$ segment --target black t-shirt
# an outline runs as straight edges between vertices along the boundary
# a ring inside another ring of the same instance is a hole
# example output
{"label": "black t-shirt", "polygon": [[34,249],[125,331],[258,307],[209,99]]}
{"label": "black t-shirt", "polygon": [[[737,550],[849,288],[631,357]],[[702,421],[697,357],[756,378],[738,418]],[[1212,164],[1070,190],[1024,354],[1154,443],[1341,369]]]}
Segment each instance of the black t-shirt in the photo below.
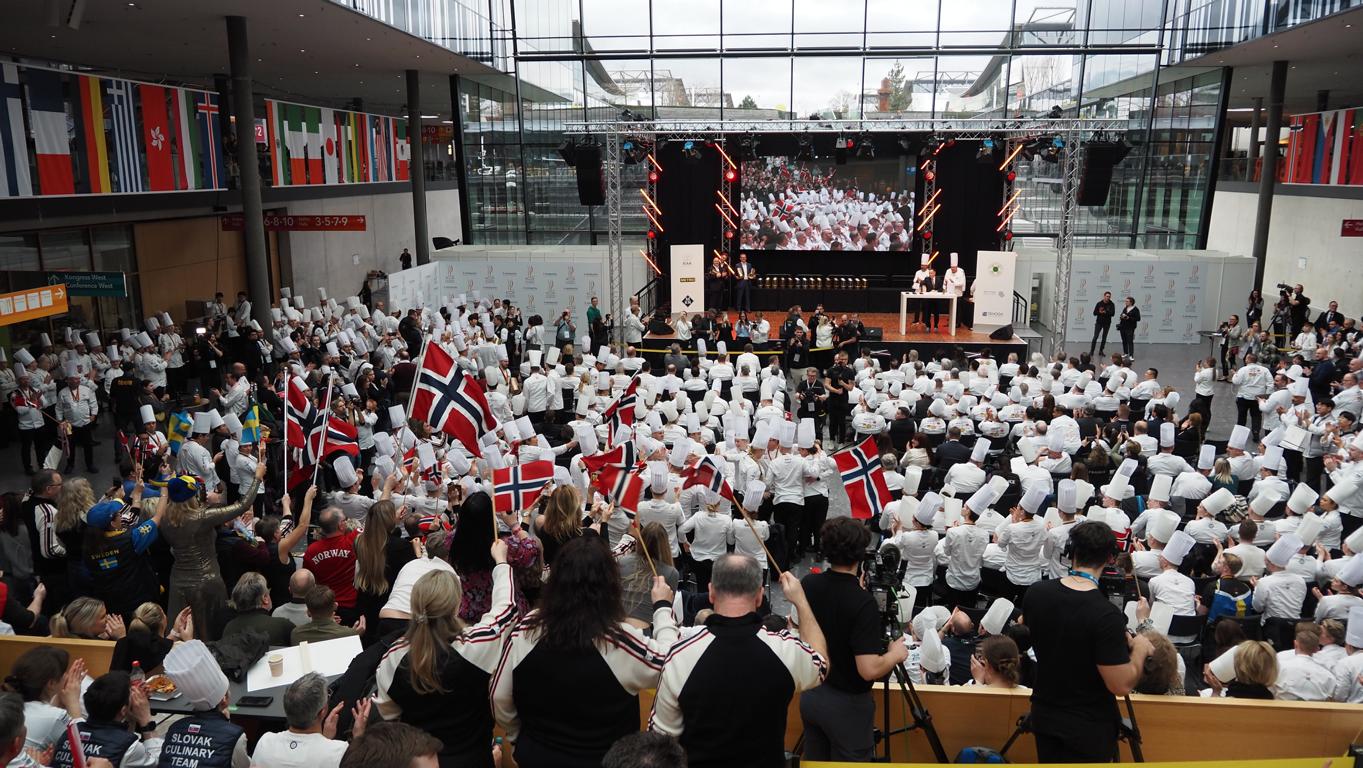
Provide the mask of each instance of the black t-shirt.
{"label": "black t-shirt", "polygon": [[1108,691],[1097,666],[1119,665],[1130,661],[1124,615],[1098,590],[1079,591],[1063,585],[1061,579],[1034,583],[1024,597],[1023,612],[1037,662],[1036,680],[1031,698],[1033,719],[1037,732],[1050,734],[1076,732],[1082,733],[1086,724],[1115,722],[1118,716],[1114,696]]}
{"label": "black t-shirt", "polygon": [[844,391],[836,392],[831,390],[827,391],[830,396],[827,402],[831,405],[842,406],[848,405],[848,398],[846,390],[855,379],[855,372],[848,366],[835,364],[827,369],[824,373],[824,377],[835,386],[839,387]]}
{"label": "black t-shirt", "polygon": [[886,644],[881,632],[878,607],[872,595],[861,587],[855,575],[826,571],[804,577],[801,582],[815,617],[825,637],[829,653],[829,671],[824,684],[847,693],[864,693],[872,688],[872,681],[865,681],[856,669],[855,656],[884,653]]}

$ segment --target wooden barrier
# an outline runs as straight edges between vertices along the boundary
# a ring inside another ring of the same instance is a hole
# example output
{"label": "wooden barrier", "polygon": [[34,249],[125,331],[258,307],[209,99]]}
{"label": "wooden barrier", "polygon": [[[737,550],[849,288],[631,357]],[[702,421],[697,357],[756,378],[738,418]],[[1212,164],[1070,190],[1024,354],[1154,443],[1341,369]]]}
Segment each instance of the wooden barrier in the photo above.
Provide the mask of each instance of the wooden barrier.
{"label": "wooden barrier", "polygon": [[49,646],[65,649],[73,658],[84,659],[90,677],[97,677],[109,671],[115,644],[113,641],[7,635],[0,637],[0,670],[7,676],[15,661],[24,653],[34,647]]}
{"label": "wooden barrier", "polygon": [[[1146,761],[1226,760],[1255,760],[1342,755],[1363,728],[1363,706],[1347,704],[1133,695],[1133,701]],[[1000,749],[1015,729],[1018,718],[1030,711],[1029,693],[970,686],[916,686],[950,760],[963,748],[974,746]],[[894,762],[935,762],[921,729],[896,736],[891,744]],[[803,732],[797,696],[788,707],[786,746],[792,749]],[[1012,762],[1036,762],[1035,742],[1029,735],[1019,738],[1007,755]],[[904,700],[897,686],[890,687],[891,728],[902,728],[908,721]],[[645,691],[640,694],[641,723],[647,724],[654,692]],[[876,727],[882,727],[882,686],[873,691],[877,704]],[[1131,757],[1123,744],[1124,760]]]}

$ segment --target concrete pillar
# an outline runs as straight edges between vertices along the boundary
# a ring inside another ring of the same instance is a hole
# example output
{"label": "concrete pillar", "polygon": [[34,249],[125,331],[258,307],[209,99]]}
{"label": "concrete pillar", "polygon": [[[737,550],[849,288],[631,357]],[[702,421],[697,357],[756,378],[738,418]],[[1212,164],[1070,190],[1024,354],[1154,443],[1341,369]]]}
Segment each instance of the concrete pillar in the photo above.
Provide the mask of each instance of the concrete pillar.
{"label": "concrete pillar", "polygon": [[406,76],[408,109],[409,173],[413,204],[415,248],[416,264],[427,264],[430,260],[430,240],[428,228],[424,170],[424,154],[421,137],[420,73],[416,70],[406,70]]}
{"label": "concrete pillar", "polygon": [[1285,83],[1288,71],[1288,61],[1274,61],[1270,85],[1265,146],[1259,188],[1258,204],[1252,249],[1252,254],[1256,262],[1255,286],[1262,288],[1266,261],[1267,244],[1278,165],[1278,141],[1282,126]]}
{"label": "concrete pillar", "polygon": [[226,19],[232,92],[232,106],[236,127],[236,158],[240,173],[240,188],[244,222],[243,239],[245,248],[248,295],[252,304],[252,316],[265,330],[273,327],[270,309],[273,302],[270,275],[269,254],[263,220],[263,207],[261,199],[261,183],[254,132],[254,102],[251,65],[252,61],[247,35],[247,18],[229,15]]}
{"label": "concrete pillar", "polygon": [[1253,170],[1256,162],[1260,155],[1260,136],[1262,120],[1263,97],[1253,97],[1253,110],[1251,119],[1248,156],[1249,164],[1249,180],[1253,180]]}

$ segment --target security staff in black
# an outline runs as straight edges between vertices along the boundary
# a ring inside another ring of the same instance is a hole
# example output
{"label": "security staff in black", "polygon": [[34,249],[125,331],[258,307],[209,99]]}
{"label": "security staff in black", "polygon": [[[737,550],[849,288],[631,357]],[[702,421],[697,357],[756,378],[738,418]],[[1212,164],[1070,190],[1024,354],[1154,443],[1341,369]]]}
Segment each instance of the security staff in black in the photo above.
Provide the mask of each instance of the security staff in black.
{"label": "security staff in black", "polygon": [[853,387],[855,380],[855,372],[847,364],[847,354],[840,350],[835,357],[835,363],[826,370],[824,376],[824,385],[829,395],[827,402],[830,442],[840,445],[846,442],[847,428],[851,408],[854,404],[849,402],[847,393]]}
{"label": "security staff in black", "polygon": [[[89,718],[76,724],[84,756],[107,759],[115,768],[149,768],[155,764],[155,724],[146,695],[140,691],[133,693],[128,673],[114,670],[93,681],[82,698]],[[53,760],[53,768],[73,768],[72,748],[68,736],[64,732],[56,744]]]}

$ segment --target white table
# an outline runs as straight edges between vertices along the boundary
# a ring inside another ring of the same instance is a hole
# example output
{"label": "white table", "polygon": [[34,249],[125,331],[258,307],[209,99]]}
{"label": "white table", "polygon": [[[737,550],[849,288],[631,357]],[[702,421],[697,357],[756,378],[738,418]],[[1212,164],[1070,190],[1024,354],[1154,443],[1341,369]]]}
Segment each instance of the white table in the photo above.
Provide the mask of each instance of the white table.
{"label": "white table", "polygon": [[950,306],[950,320],[949,329],[951,337],[956,335],[957,315],[957,303],[958,295],[944,292],[925,292],[921,293],[909,291],[902,291],[900,295],[900,318],[899,331],[901,335],[907,334],[907,305],[910,298],[917,299],[930,299],[949,300]]}

